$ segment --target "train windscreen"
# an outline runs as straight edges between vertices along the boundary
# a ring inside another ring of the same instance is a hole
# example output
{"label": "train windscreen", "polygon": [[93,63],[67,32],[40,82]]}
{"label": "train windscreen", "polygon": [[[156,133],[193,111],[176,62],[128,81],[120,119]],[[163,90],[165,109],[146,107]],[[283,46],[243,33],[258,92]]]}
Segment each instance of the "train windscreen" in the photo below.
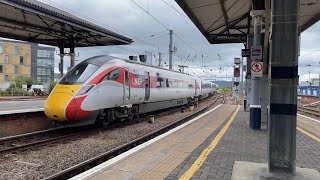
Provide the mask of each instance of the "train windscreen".
{"label": "train windscreen", "polygon": [[92,64],[85,62],[83,62],[79,64],[65,75],[60,81],[59,84],[66,84],[71,85],[78,84],[82,84],[95,72],[99,69],[99,66],[94,64]]}

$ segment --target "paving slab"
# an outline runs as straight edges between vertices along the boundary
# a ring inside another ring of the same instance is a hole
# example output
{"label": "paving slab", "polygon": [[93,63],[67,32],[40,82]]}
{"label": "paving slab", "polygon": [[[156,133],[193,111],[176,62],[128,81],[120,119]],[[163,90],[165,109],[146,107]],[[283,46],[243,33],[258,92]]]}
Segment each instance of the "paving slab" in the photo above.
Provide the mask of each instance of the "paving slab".
{"label": "paving slab", "polygon": [[320,178],[320,174],[317,170],[306,168],[296,168],[296,172],[294,175],[290,175],[282,173],[272,173],[274,174],[268,173],[268,168],[266,163],[257,163],[242,161],[235,161],[233,168],[233,171],[231,179],[234,180],[258,180],[256,179],[265,180],[319,180]]}
{"label": "paving slab", "polygon": [[84,179],[106,179],[111,177],[114,179],[163,179],[167,176],[192,152],[207,139],[209,135],[228,119],[237,106],[231,105],[222,105],[222,106],[187,125],[180,129],[165,137],[122,159],[107,166],[103,167],[96,173],[88,174]]}
{"label": "paving slab", "polygon": [[[251,130],[249,127],[249,113],[242,110],[237,116],[235,120],[228,129],[226,133],[212,152],[208,156],[196,173],[194,173],[191,179],[231,179],[233,167],[235,161],[246,161],[258,163],[267,163],[267,143],[268,131],[263,131]],[[297,153],[296,166],[300,168],[307,168],[314,169],[320,172],[320,142],[317,141],[304,133],[297,131]],[[178,179],[184,175],[191,167],[194,163],[196,158],[199,157],[203,150],[211,143],[223,126],[222,124],[218,129],[209,136],[208,139],[197,148],[174,170],[165,179]],[[305,125],[309,121],[302,119],[300,124],[304,124],[304,128],[309,128]],[[310,132],[314,131],[315,128],[310,128]],[[298,117],[299,120],[302,117]]]}

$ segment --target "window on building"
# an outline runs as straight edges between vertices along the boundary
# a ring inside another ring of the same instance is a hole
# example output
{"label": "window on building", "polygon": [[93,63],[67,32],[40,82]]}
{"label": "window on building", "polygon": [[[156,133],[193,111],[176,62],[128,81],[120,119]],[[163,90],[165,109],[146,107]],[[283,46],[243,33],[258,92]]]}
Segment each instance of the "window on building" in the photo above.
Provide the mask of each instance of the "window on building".
{"label": "window on building", "polygon": [[47,59],[39,58],[37,60],[37,66],[43,66],[47,67],[48,66],[52,66],[53,68],[53,61],[51,59]]}
{"label": "window on building", "polygon": [[14,46],[14,54],[17,55],[18,55],[18,46]]}
{"label": "window on building", "polygon": [[0,53],[3,53],[3,46],[4,45],[0,44]]}
{"label": "window on building", "polygon": [[24,57],[22,56],[20,56],[20,64],[24,64]]}
{"label": "window on building", "polygon": [[41,49],[37,51],[37,55],[38,57],[47,58],[53,58],[54,56],[54,51],[42,50]]}
{"label": "window on building", "polygon": [[46,75],[49,76],[51,76],[51,69],[47,69],[46,71]]}
{"label": "window on building", "polygon": [[4,80],[7,81],[9,80],[9,76],[8,75],[4,75]]}
{"label": "window on building", "polygon": [[0,73],[3,73],[3,67],[4,66],[0,65]]}
{"label": "window on building", "polygon": [[5,55],[5,64],[8,64],[9,62],[9,55]]}
{"label": "window on building", "polygon": [[14,65],[14,74],[18,74],[18,66],[16,65]]}
{"label": "window on building", "polygon": [[37,75],[46,75],[46,69],[44,68],[37,68]]}
{"label": "window on building", "polygon": [[51,76],[52,75],[51,68],[44,68],[38,67],[37,70],[37,75],[42,75]]}

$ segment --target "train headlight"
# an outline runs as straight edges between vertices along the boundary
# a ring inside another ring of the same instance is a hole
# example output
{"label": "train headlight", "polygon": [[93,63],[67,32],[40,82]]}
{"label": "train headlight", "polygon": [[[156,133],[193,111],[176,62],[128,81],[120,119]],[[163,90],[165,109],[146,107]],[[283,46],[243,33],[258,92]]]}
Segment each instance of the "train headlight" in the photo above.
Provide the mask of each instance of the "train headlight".
{"label": "train headlight", "polygon": [[95,85],[85,85],[87,86],[83,86],[78,92],[75,96],[80,96],[84,95],[90,91],[94,86]]}

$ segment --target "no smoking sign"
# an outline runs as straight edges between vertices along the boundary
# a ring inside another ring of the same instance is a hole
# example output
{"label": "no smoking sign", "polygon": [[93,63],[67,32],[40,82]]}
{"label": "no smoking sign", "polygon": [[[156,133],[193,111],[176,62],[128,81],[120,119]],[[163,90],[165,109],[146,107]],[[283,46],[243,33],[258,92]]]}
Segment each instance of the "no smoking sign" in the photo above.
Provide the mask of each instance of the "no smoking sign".
{"label": "no smoking sign", "polygon": [[252,62],[251,65],[251,76],[254,77],[262,77],[263,67],[263,62]]}

